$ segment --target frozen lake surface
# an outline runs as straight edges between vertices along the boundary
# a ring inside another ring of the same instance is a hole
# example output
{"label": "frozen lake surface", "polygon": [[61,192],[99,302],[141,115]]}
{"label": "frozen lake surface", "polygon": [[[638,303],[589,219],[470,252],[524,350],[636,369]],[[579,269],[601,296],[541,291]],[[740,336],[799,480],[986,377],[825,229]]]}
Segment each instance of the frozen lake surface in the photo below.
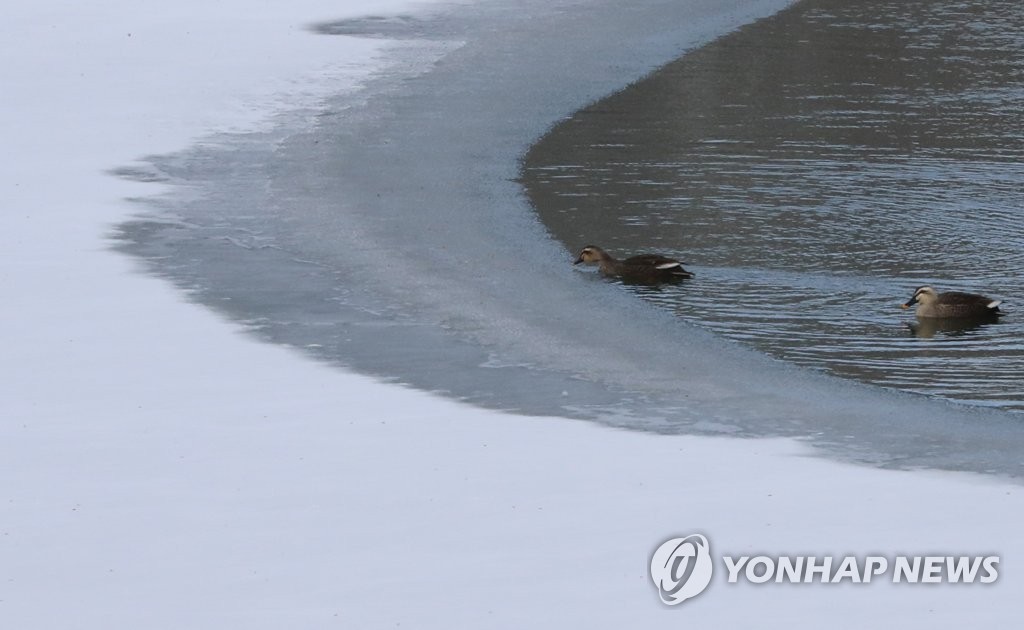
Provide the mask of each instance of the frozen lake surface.
{"label": "frozen lake surface", "polygon": [[[628,425],[705,432],[733,429],[750,436],[792,416],[792,434],[842,438],[835,423],[847,419],[849,446],[894,466],[922,464],[979,469],[988,458],[1001,473],[1014,436],[984,452],[1000,432],[987,414],[959,414],[903,396],[864,397],[877,389],[844,386],[734,347],[610,285],[567,269],[566,252],[539,229],[517,186],[464,174],[491,169],[514,177],[516,164],[495,167],[591,98],[576,70],[594,78],[593,98],[648,67],[637,60],[657,49],[668,60],[684,48],[772,10],[765,5],[690,1],[682,34],[646,39],[660,28],[622,31],[637,48],[601,59],[603,47],[570,54],[562,81],[571,90],[546,104],[534,96],[562,91],[553,80],[493,113],[473,108],[474,99],[517,50],[511,41],[490,57],[482,43],[546,11],[504,16],[504,0],[411,18],[405,0],[307,0],[259,5],[191,0],[159,5],[103,0],[77,10],[48,0],[10,3],[1,31],[3,100],[5,211],[1,213],[4,352],[0,421],[1,627],[174,629],[588,627],[746,627],[776,618],[789,627],[893,624],[911,629],[946,624],[1001,627],[1017,616],[1020,573],[1007,569],[993,585],[740,586],[727,584],[724,566],[707,592],[681,610],[665,610],[646,571],[653,548],[672,534],[703,531],[717,552],[999,553],[1010,568],[1022,554],[1020,483],[961,473],[884,470],[832,461],[807,441],[666,435],[572,420],[495,412],[308,359],[312,356],[419,384],[440,383],[496,406],[535,400],[519,387],[579,382],[558,409],[593,399],[587,414]],[[880,409],[891,412],[884,440],[916,430],[915,457],[901,461],[864,440],[865,425]],[[110,251],[110,231],[139,211],[151,215],[121,229],[149,241],[145,259]],[[313,248],[287,250],[287,224],[340,244],[327,260]],[[416,101],[453,108],[469,138],[418,123],[447,114],[416,110]],[[331,166],[345,139],[377,141],[362,154],[370,164]],[[425,69],[464,74],[477,61],[490,61],[460,93],[450,75],[419,83]],[[402,230],[421,205],[445,220],[411,239]],[[481,248],[510,242],[535,251],[497,263]],[[576,36],[567,17],[545,35],[545,20],[515,35]],[[465,168],[447,184],[429,184],[433,159],[445,174],[456,158]],[[368,29],[402,40],[316,35]],[[480,230],[468,208],[491,212],[495,234]],[[283,341],[327,340],[311,348],[259,342],[254,333]],[[536,333],[547,330],[558,362],[547,362]],[[652,404],[674,402],[679,409],[637,421]],[[443,256],[454,244],[465,263],[455,274]],[[443,89],[460,99],[421,100],[420,90]],[[478,300],[451,305],[452,287],[463,287]],[[637,14],[603,16],[621,23],[601,35],[629,26]],[[588,11],[600,5],[568,2],[553,11]],[[554,318],[584,300],[598,309]],[[536,401],[555,408],[554,394],[538,389]],[[174,279],[179,288],[143,272],[143,266]],[[565,367],[585,348],[594,360]],[[353,341],[331,345],[331,334],[346,332]],[[441,320],[444,306],[462,315]]]}

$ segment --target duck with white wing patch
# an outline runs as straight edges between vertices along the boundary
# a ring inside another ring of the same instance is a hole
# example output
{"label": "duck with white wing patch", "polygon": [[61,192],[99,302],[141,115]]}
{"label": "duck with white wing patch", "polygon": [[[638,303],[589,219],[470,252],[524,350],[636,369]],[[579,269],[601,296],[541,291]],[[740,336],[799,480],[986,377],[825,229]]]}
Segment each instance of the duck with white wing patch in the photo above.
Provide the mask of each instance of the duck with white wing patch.
{"label": "duck with white wing patch", "polygon": [[583,248],[573,264],[585,263],[598,265],[600,271],[604,276],[619,278],[625,282],[651,285],[691,278],[695,275],[683,269],[681,261],[658,254],[644,254],[630,257],[623,260],[616,259],[599,247],[589,245]]}
{"label": "duck with white wing patch", "polygon": [[1002,314],[999,307],[1002,302],[982,295],[955,291],[939,293],[930,286],[922,286],[917,288],[912,298],[901,306],[906,309],[916,305],[915,315],[920,319],[950,319],[996,317]]}

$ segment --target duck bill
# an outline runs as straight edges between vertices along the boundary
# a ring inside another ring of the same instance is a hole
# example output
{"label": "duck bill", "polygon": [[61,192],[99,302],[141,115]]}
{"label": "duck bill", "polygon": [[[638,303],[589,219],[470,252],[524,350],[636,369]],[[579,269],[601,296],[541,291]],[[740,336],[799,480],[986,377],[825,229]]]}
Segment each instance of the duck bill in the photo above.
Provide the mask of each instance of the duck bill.
{"label": "duck bill", "polygon": [[573,263],[573,265],[577,265],[583,263],[584,261],[582,256],[579,256]]}
{"label": "duck bill", "polygon": [[907,302],[901,305],[902,310],[903,309],[907,309],[916,304],[918,300],[914,299],[912,299]]}

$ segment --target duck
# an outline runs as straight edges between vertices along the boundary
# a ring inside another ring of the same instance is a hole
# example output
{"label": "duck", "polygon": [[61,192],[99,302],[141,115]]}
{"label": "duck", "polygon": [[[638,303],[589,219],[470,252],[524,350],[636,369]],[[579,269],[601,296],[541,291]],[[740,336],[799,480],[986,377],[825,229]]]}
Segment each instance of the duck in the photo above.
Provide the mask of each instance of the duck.
{"label": "duck", "polygon": [[619,278],[625,282],[644,284],[657,284],[693,278],[694,274],[684,269],[680,261],[658,254],[642,254],[618,260],[599,247],[587,244],[580,252],[573,264],[577,265],[582,263],[597,264],[603,276]]}
{"label": "duck", "polygon": [[939,293],[930,286],[921,286],[915,290],[912,298],[902,305],[905,310],[916,304],[915,315],[920,319],[965,319],[974,318],[997,317],[1001,314],[999,307],[1002,302],[982,295],[955,291]]}

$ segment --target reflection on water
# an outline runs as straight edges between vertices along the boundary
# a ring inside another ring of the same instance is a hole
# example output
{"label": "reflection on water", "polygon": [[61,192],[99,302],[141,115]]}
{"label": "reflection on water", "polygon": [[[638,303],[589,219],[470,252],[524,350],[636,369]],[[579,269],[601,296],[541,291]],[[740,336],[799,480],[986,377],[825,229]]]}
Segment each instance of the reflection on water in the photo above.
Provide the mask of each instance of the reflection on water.
{"label": "reflection on water", "polygon": [[[1024,312],[1013,312],[1024,300],[1024,59],[1024,5],[1017,0],[889,2],[808,1],[711,44],[616,95],[585,109],[547,135],[525,159],[524,182],[546,226],[571,249],[599,241],[615,256],[656,250],[686,260],[698,276],[684,285],[642,295],[731,338],[801,364],[882,385],[973,403],[1024,410]],[[939,289],[979,292],[1005,301],[1007,314],[1000,322],[916,322],[898,307],[915,287],[927,283]]]}
{"label": "reflection on water", "polygon": [[995,316],[959,319],[925,319],[908,323],[907,325],[912,335],[929,340],[937,335],[949,337],[962,337],[970,334],[984,326],[999,323],[999,318]]}

